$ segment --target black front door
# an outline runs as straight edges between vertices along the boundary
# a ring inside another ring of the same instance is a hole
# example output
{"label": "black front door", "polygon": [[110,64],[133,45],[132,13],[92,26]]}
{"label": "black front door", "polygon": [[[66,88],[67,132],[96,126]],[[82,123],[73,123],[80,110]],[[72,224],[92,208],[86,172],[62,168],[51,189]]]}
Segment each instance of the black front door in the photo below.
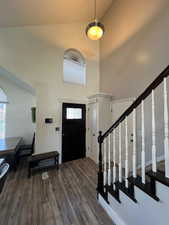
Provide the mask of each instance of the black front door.
{"label": "black front door", "polygon": [[85,157],[86,152],[86,148],[85,144],[86,140],[85,141],[86,131],[85,127],[86,121],[86,108],[84,104],[64,103],[63,102],[62,111],[62,162],[64,162],[73,160]]}

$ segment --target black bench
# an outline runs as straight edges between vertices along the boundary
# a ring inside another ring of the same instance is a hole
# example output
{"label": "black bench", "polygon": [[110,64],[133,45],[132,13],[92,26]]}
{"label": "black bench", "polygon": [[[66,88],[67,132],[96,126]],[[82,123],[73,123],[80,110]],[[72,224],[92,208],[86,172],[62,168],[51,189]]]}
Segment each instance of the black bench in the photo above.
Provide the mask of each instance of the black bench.
{"label": "black bench", "polygon": [[57,167],[55,168],[59,169],[59,153],[56,151],[52,151],[54,152],[50,152],[39,154],[33,155],[28,158],[28,177],[30,178],[32,174],[33,171],[44,170],[48,170],[46,169]]}

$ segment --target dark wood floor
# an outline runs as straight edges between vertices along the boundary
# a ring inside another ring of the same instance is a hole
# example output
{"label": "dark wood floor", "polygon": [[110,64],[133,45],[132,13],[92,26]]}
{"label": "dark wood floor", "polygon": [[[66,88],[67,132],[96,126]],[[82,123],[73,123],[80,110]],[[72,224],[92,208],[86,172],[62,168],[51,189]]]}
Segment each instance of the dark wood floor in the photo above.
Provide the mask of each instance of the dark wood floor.
{"label": "dark wood floor", "polygon": [[41,173],[35,175],[30,179],[27,178],[27,170],[21,166],[16,173],[11,172],[8,177],[3,191],[0,197],[0,225],[114,225],[106,213],[98,203],[96,199],[96,178],[97,180],[96,171],[97,173],[96,166],[92,160],[87,158],[79,160],[66,163],[61,166],[59,171],[55,170],[48,171],[49,178],[43,181],[42,178]]}

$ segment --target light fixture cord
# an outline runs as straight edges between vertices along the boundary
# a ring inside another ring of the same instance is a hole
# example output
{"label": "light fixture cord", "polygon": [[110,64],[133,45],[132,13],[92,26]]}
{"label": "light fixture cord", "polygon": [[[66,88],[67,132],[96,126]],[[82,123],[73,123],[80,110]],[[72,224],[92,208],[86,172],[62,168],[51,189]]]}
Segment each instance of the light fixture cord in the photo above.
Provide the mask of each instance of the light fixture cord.
{"label": "light fixture cord", "polygon": [[98,20],[96,18],[96,9],[97,5],[96,4],[96,0],[94,0],[94,20]]}

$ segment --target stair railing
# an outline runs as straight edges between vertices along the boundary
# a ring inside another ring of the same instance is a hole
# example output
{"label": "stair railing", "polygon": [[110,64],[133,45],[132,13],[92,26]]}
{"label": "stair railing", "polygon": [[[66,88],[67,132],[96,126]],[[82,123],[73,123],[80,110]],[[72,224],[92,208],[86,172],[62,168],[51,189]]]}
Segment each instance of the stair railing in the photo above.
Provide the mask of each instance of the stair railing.
{"label": "stair railing", "polygon": [[[144,185],[146,181],[145,170],[146,167],[145,162],[145,117],[144,102],[147,97],[151,95],[152,123],[152,170],[155,174],[157,172],[156,145],[156,131],[155,108],[155,102],[154,98],[155,90],[163,81],[164,114],[164,147],[165,169],[165,176],[169,179],[169,134],[168,107],[167,78],[169,75],[169,65],[145,90],[131,105],[117,120],[103,135],[100,130],[98,139],[99,147],[99,160],[98,183],[97,191],[106,198],[107,191],[107,187],[112,188],[115,192],[116,188],[115,182],[117,181],[120,183],[124,182],[124,187],[128,189],[129,163],[132,159],[132,174],[133,178],[137,178],[137,162],[136,158],[137,153],[136,132],[136,110],[139,105],[141,105],[141,181]],[[129,159],[128,150],[128,119],[129,115],[132,115],[132,139],[133,145],[132,154],[132,158]],[[125,127],[125,149],[122,149],[122,133],[121,128],[123,124]],[[125,154],[124,172],[122,166],[122,155],[123,151]],[[112,159],[111,156],[111,148],[112,150]],[[111,171],[111,164],[113,168]]]}

